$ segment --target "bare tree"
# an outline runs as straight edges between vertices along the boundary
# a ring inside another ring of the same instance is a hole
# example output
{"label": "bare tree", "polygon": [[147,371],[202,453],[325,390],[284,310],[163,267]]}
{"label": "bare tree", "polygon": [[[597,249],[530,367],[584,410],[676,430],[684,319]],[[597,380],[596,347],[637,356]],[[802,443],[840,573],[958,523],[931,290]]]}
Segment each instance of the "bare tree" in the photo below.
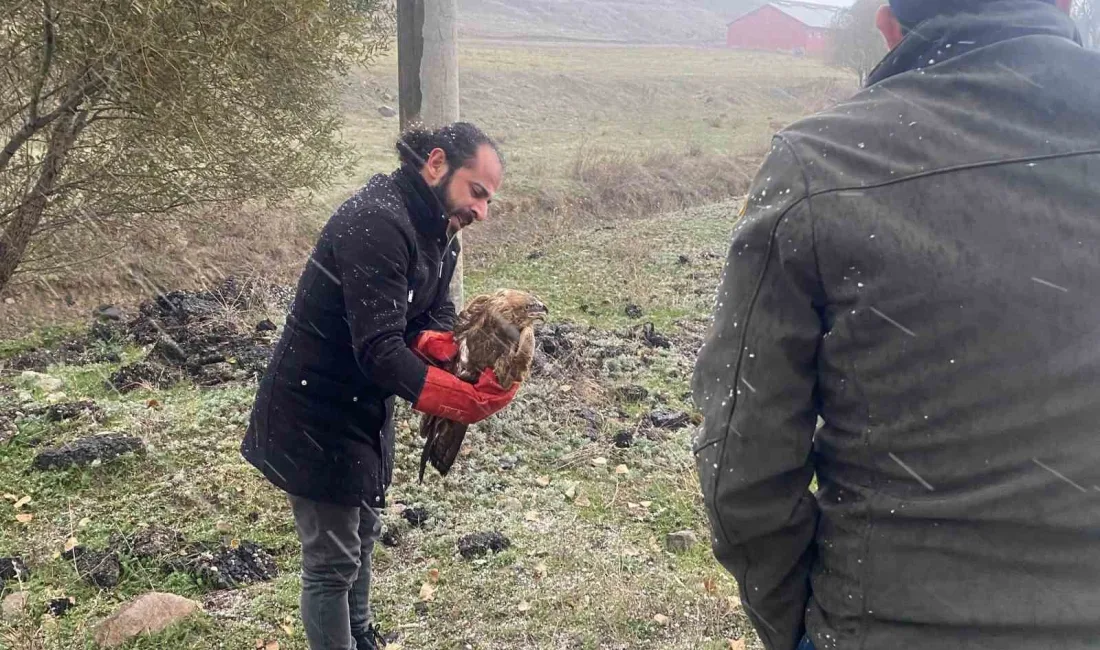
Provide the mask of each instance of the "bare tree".
{"label": "bare tree", "polygon": [[393,0],[218,0],[211,2],[168,0],[0,0],[0,237],[0,290],[19,272],[56,262],[82,231],[141,227],[152,219],[194,214],[194,208],[216,202],[281,197],[298,188],[319,188],[348,160],[337,138],[339,76],[356,63],[366,63],[388,45],[392,34]]}
{"label": "bare tree", "polygon": [[867,75],[886,53],[887,49],[883,38],[875,26],[875,13],[882,4],[882,0],[858,0],[854,5],[838,13],[833,25],[832,62],[856,72],[862,85]]}
{"label": "bare tree", "polygon": [[1089,48],[1100,48],[1100,6],[1097,0],[1075,0],[1073,14],[1082,36],[1085,46]]}

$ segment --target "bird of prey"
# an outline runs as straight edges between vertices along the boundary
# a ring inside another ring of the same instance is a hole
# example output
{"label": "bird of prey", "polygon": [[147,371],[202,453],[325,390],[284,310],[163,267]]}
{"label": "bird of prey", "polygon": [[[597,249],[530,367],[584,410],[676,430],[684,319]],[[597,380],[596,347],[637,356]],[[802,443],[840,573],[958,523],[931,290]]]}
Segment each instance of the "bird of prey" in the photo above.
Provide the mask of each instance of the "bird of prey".
{"label": "bird of prey", "polygon": [[[454,331],[455,342],[459,350],[457,357],[442,368],[466,381],[475,382],[485,368],[492,367],[501,385],[506,389],[526,379],[530,371],[535,349],[534,324],[544,319],[548,312],[547,308],[537,297],[522,291],[507,289],[491,294],[482,295],[472,299],[458,316]],[[453,465],[469,426],[436,416],[422,415],[420,433],[426,440],[421,459],[419,479],[422,483],[428,461],[445,477]]]}

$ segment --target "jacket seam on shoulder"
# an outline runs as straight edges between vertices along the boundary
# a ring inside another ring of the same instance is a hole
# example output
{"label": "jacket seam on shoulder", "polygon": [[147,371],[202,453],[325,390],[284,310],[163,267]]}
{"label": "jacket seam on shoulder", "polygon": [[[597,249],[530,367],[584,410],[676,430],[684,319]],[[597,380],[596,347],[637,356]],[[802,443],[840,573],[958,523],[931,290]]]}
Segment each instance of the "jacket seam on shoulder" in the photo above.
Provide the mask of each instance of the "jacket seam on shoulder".
{"label": "jacket seam on shoulder", "polygon": [[902,177],[865,185],[854,185],[835,187],[813,191],[807,188],[807,199],[828,194],[840,192],[863,191],[882,188],[907,182],[958,172],[1033,162],[1047,161],[1096,155],[1100,155],[1100,148],[1093,149],[1070,152],[1013,158],[1002,160],[989,160],[978,162],[961,164],[919,172]]}
{"label": "jacket seam on shoulder", "polygon": [[821,269],[816,238],[816,216],[812,207],[812,200],[813,196],[810,191],[810,181],[806,166],[791,142],[782,134],[777,134],[777,139],[784,143],[795,160],[803,178],[804,188],[804,196],[806,202],[811,231],[810,241],[813,253],[815,275],[820,293],[826,304],[829,302]]}

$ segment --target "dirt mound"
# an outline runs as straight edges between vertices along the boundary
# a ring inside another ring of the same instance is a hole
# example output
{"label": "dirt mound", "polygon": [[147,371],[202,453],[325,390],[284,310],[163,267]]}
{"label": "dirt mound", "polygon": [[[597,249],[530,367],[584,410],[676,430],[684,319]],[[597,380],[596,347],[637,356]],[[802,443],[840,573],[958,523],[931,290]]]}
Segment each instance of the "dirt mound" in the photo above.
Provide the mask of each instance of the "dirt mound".
{"label": "dirt mound", "polygon": [[471,559],[491,553],[498,553],[510,547],[512,542],[500,532],[493,531],[491,532],[480,532],[465,536],[459,539],[457,546],[461,556],[467,559]]}
{"label": "dirt mound", "polygon": [[106,380],[114,389],[124,393],[144,388],[153,389],[167,388],[183,379],[185,375],[177,368],[145,362],[139,362],[122,367]]}
{"label": "dirt mound", "polygon": [[128,324],[130,335],[136,342],[146,345],[156,343],[162,335],[171,335],[176,332],[187,328],[189,325],[211,319],[225,312],[225,306],[210,292],[173,291],[169,293],[159,295],[154,299],[145,301],[140,304],[137,317]]}
{"label": "dirt mound", "polygon": [[254,542],[243,541],[238,544],[213,546],[203,544],[195,545],[193,551],[183,558],[169,561],[165,566],[166,569],[190,574],[200,583],[213,589],[233,589],[253,583],[270,581],[277,577],[278,573],[276,562],[270,553]]}
{"label": "dirt mound", "polygon": [[250,332],[242,332],[233,320],[234,313],[276,300],[281,303],[293,295],[287,290],[229,278],[217,290],[198,292],[174,291],[141,303],[137,317],[127,324],[130,339],[153,347],[143,361],[122,368],[109,379],[116,389],[124,392],[143,387],[162,388],[186,378],[201,386],[209,386],[257,378],[263,373],[270,359],[277,326],[266,320]]}
{"label": "dirt mound", "polygon": [[537,353],[534,368],[535,373],[561,379],[578,373],[615,378],[628,375],[651,357],[649,352],[656,348],[679,351],[681,346],[690,342],[674,339],[657,331],[651,322],[619,331],[609,331],[568,323],[554,323],[541,328],[536,334]]}
{"label": "dirt mound", "polygon": [[272,552],[251,541],[234,541],[230,543],[188,542],[182,533],[163,525],[153,525],[126,536],[115,536],[111,543],[112,553],[142,561],[153,561],[166,573],[186,573],[203,585],[213,590],[232,589],[258,582],[269,581],[278,576],[278,570]]}
{"label": "dirt mound", "polygon": [[84,438],[55,449],[49,449],[38,454],[32,463],[32,467],[37,470],[64,469],[71,467],[80,467],[89,465],[96,461],[107,462],[128,453],[144,453],[145,449],[144,441],[137,437],[107,434]]}
{"label": "dirt mound", "polygon": [[85,365],[97,363],[116,363],[122,360],[117,350],[111,349],[104,344],[109,340],[101,337],[115,336],[119,330],[105,326],[83,336],[69,338],[49,347],[35,347],[11,357],[4,365],[9,369],[17,371],[29,370],[43,373],[52,365]]}
{"label": "dirt mound", "polygon": [[48,422],[60,422],[83,417],[87,417],[97,421],[101,420],[104,414],[101,408],[92,400],[80,400],[82,401],[60,403],[48,406],[40,412]]}
{"label": "dirt mound", "polygon": [[425,508],[419,507],[411,507],[403,509],[401,516],[413,527],[422,527],[427,523],[430,518],[430,514]]}
{"label": "dirt mound", "polygon": [[91,550],[81,546],[77,546],[63,556],[74,562],[79,576],[89,584],[103,588],[109,588],[117,585],[121,577],[122,569],[118,556],[113,552],[108,551],[104,552]]}
{"label": "dirt mound", "polygon": [[680,411],[657,410],[650,413],[648,417],[649,423],[655,427],[661,429],[680,429],[686,427],[690,422],[690,414]]}
{"label": "dirt mound", "polygon": [[159,525],[152,525],[139,531],[128,538],[120,538],[113,541],[112,546],[134,558],[143,560],[147,559],[164,558],[176,553],[185,546],[186,541],[184,536],[179,532],[167,527]]}

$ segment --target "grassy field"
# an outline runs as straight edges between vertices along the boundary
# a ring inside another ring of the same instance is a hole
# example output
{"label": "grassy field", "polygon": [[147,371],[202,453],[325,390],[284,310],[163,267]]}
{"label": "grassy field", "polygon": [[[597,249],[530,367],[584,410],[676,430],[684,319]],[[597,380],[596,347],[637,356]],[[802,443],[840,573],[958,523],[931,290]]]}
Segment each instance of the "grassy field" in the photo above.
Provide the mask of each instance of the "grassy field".
{"label": "grassy field", "polygon": [[[699,48],[650,46],[574,46],[470,42],[460,49],[462,118],[473,121],[499,140],[509,165],[494,222],[469,235],[475,249],[503,240],[509,245],[551,237],[578,224],[624,216],[642,216],[740,195],[777,128],[827,105],[853,88],[851,76],[813,61],[786,56]],[[394,61],[387,60],[353,82],[348,94],[348,138],[363,155],[358,172],[323,198],[322,204],[336,204],[369,174],[387,170],[393,165],[397,120],[381,118],[376,110],[397,94]]]}
{"label": "grassy field", "polygon": [[[427,508],[433,517],[425,528],[411,529],[391,510],[385,521],[405,533],[401,546],[376,551],[376,608],[385,629],[399,631],[406,648],[727,648],[727,640],[745,636],[745,621],[733,600],[734,586],[711,559],[689,451],[690,428],[638,437],[634,446],[622,450],[610,443],[617,432],[638,427],[651,408],[689,409],[685,396],[693,349],[679,337],[699,335],[736,205],[732,203],[630,222],[630,228],[603,230],[561,241],[532,263],[506,262],[471,277],[471,287],[524,286],[547,296],[556,313],[620,331],[597,331],[590,337],[620,348],[632,321],[622,313],[624,303],[637,302],[659,329],[679,341],[671,349],[619,352],[611,371],[536,378],[511,410],[475,432],[455,472],[445,480],[432,476],[422,487],[413,481],[420,452],[411,414],[403,414],[393,500]],[[51,393],[13,374],[5,377],[0,411],[16,417],[17,434],[0,447],[0,484],[11,497],[0,508],[0,555],[20,555],[31,565],[30,616],[0,624],[0,648],[90,648],[93,626],[126,598],[151,590],[170,591],[205,602],[206,615],[128,648],[249,648],[258,639],[288,648],[306,647],[296,615],[298,585],[292,521],[284,498],[242,460],[237,450],[254,393],[251,382],[206,390],[185,383],[165,390],[118,394],[104,381],[120,364],[51,367],[48,374],[63,383]],[[162,574],[153,563],[127,562],[120,585],[104,591],[82,581],[71,561],[60,556],[71,537],[94,550],[150,525],[167,526],[197,541],[247,539],[276,550],[281,573],[274,582],[214,593],[183,573]],[[105,430],[140,436],[150,448],[147,454],[93,467],[50,472],[26,471],[38,451]],[[455,554],[455,542],[462,534],[497,529],[512,539],[510,550],[481,560],[467,561]],[[91,399],[103,409],[103,418],[51,423],[41,415],[15,416],[51,402]],[[666,533],[693,529],[702,541],[686,553],[671,553],[663,546]],[[638,259],[630,252],[638,236],[675,243],[674,253],[656,250]],[[58,620],[41,613],[49,599],[74,596],[78,607]],[[629,384],[644,386],[653,398],[640,403],[616,401],[614,388]],[[4,344],[5,357],[50,341],[41,336]],[[569,411],[584,407],[601,415],[596,430]],[[133,346],[122,349],[122,364],[142,356]],[[421,606],[423,585],[435,580],[433,596]],[[16,521],[16,514],[34,515],[28,523]],[[12,501],[30,497],[17,511]],[[511,456],[515,467],[501,469]]]}
{"label": "grassy field", "polygon": [[[403,536],[399,546],[375,551],[375,608],[384,630],[398,632],[403,648],[758,648],[736,600],[734,584],[711,557],[689,443],[694,427],[656,431],[643,424],[653,409],[691,410],[687,393],[693,357],[711,305],[740,191],[774,128],[827,103],[851,84],[849,77],[801,59],[684,48],[538,46],[464,43],[461,54],[464,114],[498,136],[508,157],[508,176],[494,220],[468,236],[468,294],[509,286],[536,292],[550,305],[555,322],[592,326],[597,355],[583,364],[535,376],[508,411],[475,429],[453,475],[415,484],[419,445],[411,413],[402,412],[392,501],[425,508],[432,516],[423,528],[410,527],[393,508],[384,519]],[[251,381],[204,389],[190,383],[121,395],[104,378],[145,353],[131,344],[118,347],[118,362],[51,366],[46,372],[62,384],[42,389],[41,379],[0,372],[0,554],[23,556],[33,572],[25,584],[6,584],[29,593],[29,614],[0,622],[0,649],[39,650],[91,648],[94,626],[120,603],[149,590],[171,591],[203,602],[205,613],[126,649],[306,648],[297,612],[299,562],[290,512],[284,498],[243,461],[237,451],[254,394]],[[272,551],[279,567],[278,578],[235,590],[213,590],[184,572],[163,573],[155,561],[124,559],[121,583],[107,590],[88,585],[63,553],[68,542],[103,550],[116,538],[160,524],[192,540],[228,544],[249,539]],[[281,257],[269,274],[292,281],[316,224],[370,173],[391,169],[397,124],[376,111],[395,94],[392,58],[349,86],[347,139],[364,155],[356,173],[297,213],[302,234],[280,246],[236,245]],[[40,450],[106,430],[140,436],[148,453],[82,469],[43,472],[27,470]],[[467,561],[455,551],[459,536],[498,529],[512,540],[508,551]],[[35,410],[51,402],[94,399],[103,416],[53,423]],[[0,343],[3,360],[74,332],[64,326]],[[673,340],[668,350],[638,344],[634,333],[646,321]],[[667,550],[664,536],[687,528],[701,541],[685,553]],[[44,613],[47,601],[71,595],[77,606],[60,619]],[[279,311],[233,315],[249,326],[265,315],[282,323]],[[647,389],[643,399],[623,399],[617,389],[633,385]],[[626,430],[634,432],[635,444],[621,449],[611,441]],[[631,303],[643,311],[641,319],[626,315]],[[16,426],[6,437],[5,419]]]}

